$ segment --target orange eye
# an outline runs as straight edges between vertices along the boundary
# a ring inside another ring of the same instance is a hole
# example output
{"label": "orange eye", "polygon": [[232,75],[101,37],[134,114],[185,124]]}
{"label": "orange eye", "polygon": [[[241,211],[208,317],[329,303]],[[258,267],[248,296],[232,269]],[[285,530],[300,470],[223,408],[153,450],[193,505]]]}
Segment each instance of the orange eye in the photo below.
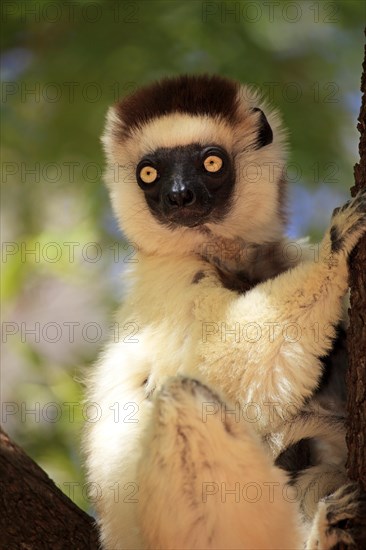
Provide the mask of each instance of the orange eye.
{"label": "orange eye", "polygon": [[143,182],[147,184],[154,183],[156,180],[158,176],[157,170],[153,167],[151,166],[144,166],[141,170],[139,174],[140,177]]}
{"label": "orange eye", "polygon": [[219,157],[215,155],[209,155],[204,161],[204,166],[205,170],[211,173],[218,172],[221,168],[223,164],[223,160]]}

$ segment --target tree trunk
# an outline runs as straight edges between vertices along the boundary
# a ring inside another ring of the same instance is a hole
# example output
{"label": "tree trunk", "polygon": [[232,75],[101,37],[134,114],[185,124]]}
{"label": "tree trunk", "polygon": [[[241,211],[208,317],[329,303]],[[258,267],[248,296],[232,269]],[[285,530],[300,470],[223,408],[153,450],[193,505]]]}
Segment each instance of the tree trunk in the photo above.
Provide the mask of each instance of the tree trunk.
{"label": "tree trunk", "polygon": [[0,429],[0,460],[1,484],[0,503],[1,507],[0,522],[0,548],[5,550],[50,550],[98,550],[98,538],[96,526],[93,519],[81,510],[67,497],[56,486],[43,470],[31,459]]}
{"label": "tree trunk", "polygon": [[[351,258],[350,281],[351,292],[350,327],[348,333],[349,366],[348,375],[348,422],[347,431],[348,461],[347,465],[350,478],[359,482],[366,491],[366,268],[366,236],[364,236]],[[361,82],[362,100],[358,128],[360,135],[359,149],[360,161],[354,168],[355,186],[350,190],[354,196],[362,187],[366,187],[366,45],[363,66],[363,72]]]}

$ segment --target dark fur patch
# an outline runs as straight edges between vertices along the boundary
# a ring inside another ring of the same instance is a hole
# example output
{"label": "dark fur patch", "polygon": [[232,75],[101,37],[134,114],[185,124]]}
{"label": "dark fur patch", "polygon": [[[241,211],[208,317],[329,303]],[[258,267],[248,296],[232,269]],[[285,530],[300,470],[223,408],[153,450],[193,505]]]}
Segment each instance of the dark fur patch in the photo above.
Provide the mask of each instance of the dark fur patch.
{"label": "dark fur patch", "polygon": [[286,449],[277,457],[275,464],[279,467],[291,473],[293,480],[296,480],[298,472],[314,465],[315,463],[312,453],[311,440],[310,438],[304,438]]}
{"label": "dark fur patch", "polygon": [[258,108],[253,108],[253,112],[260,112],[259,121],[259,130],[256,147],[258,149],[273,142],[273,133],[271,127],[268,122],[266,117],[262,110]]}
{"label": "dark fur patch", "polygon": [[192,280],[192,284],[196,284],[200,282],[206,276],[204,271],[200,270],[202,271],[198,271],[194,276]]}
{"label": "dark fur patch", "polygon": [[327,522],[331,524],[334,520],[338,511],[337,507],[334,511],[332,508],[330,508],[326,515],[326,518]]}
{"label": "dark fur patch", "polygon": [[229,248],[227,256],[224,248],[225,258],[229,260],[228,266],[219,258],[215,256],[206,259],[215,266],[221,282],[224,287],[235,292],[244,293],[251,289],[257,284],[277,275],[287,270],[293,265],[284,254],[283,244],[279,242],[260,245],[257,246],[249,245],[243,241],[242,243],[238,242],[233,242],[233,248],[235,255],[231,258],[234,263],[237,258],[237,265],[230,267]]}
{"label": "dark fur patch", "polygon": [[333,218],[341,211],[341,207],[336,207],[333,211],[331,218]]}
{"label": "dark fur patch", "polygon": [[332,226],[330,231],[331,245],[331,250],[334,254],[340,251],[343,245],[344,240],[343,239],[341,235],[337,226]]}
{"label": "dark fur patch", "polygon": [[315,393],[316,398],[324,407],[333,411],[338,415],[345,410],[347,397],[347,392],[346,375],[348,363],[348,353],[346,340],[347,336],[346,332],[340,324],[336,328],[336,336],[333,342],[332,348],[330,352],[327,356],[321,358],[323,365],[323,372],[317,389]]}
{"label": "dark fur patch", "polygon": [[197,380],[192,378],[182,377],[181,382],[182,388],[187,391],[194,395],[198,392],[206,398],[211,401],[216,401],[219,403],[221,403],[219,396],[215,393],[207,386]]}
{"label": "dark fur patch", "polygon": [[289,480],[288,482],[289,486],[295,486],[298,482],[299,476],[301,472],[297,471],[289,471],[291,472],[287,472],[287,473]]}
{"label": "dark fur patch", "polygon": [[236,122],[237,108],[237,93],[239,85],[231,80],[215,75],[183,75],[176,78],[168,78],[147,86],[128,96],[116,105],[116,112],[121,121],[120,138],[128,137],[130,131],[142,125],[155,118],[176,112],[197,115],[220,116],[232,123]]}
{"label": "dark fur patch", "polygon": [[248,276],[244,273],[230,273],[221,269],[217,267],[216,269],[223,287],[229,290],[243,294],[250,290],[256,284],[252,281],[249,281]]}

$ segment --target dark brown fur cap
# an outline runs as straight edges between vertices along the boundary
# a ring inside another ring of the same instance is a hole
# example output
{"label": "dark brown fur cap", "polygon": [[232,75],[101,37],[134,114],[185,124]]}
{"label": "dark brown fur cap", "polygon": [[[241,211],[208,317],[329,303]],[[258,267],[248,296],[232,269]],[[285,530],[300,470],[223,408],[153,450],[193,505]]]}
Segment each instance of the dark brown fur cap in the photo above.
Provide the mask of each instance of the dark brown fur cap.
{"label": "dark brown fur cap", "polygon": [[236,120],[237,106],[237,93],[239,89],[239,84],[228,79],[214,75],[183,75],[178,77],[165,79],[142,88],[125,98],[116,105],[116,114],[122,123],[119,134],[119,138],[126,138],[132,130],[155,118],[176,112],[197,115],[219,116],[226,119],[233,124]]}

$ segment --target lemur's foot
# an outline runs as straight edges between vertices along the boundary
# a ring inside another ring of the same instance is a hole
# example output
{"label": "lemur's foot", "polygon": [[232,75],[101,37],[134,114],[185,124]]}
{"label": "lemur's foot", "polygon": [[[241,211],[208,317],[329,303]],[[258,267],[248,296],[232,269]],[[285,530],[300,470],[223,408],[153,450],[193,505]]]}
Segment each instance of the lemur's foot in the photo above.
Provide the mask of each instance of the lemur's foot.
{"label": "lemur's foot", "polygon": [[366,548],[366,494],[361,492],[357,483],[349,483],[344,485],[332,494],[319,502],[318,510],[312,525],[311,533],[306,546],[306,550],[336,550],[341,543],[350,550],[356,550],[356,548]]}
{"label": "lemur's foot", "polygon": [[345,203],[342,207],[335,209],[332,216],[332,223],[329,230],[329,234],[327,234],[324,244],[328,244],[328,251],[333,255],[340,253],[347,255],[350,253],[361,237],[366,231],[366,189],[363,189],[352,199]]}

